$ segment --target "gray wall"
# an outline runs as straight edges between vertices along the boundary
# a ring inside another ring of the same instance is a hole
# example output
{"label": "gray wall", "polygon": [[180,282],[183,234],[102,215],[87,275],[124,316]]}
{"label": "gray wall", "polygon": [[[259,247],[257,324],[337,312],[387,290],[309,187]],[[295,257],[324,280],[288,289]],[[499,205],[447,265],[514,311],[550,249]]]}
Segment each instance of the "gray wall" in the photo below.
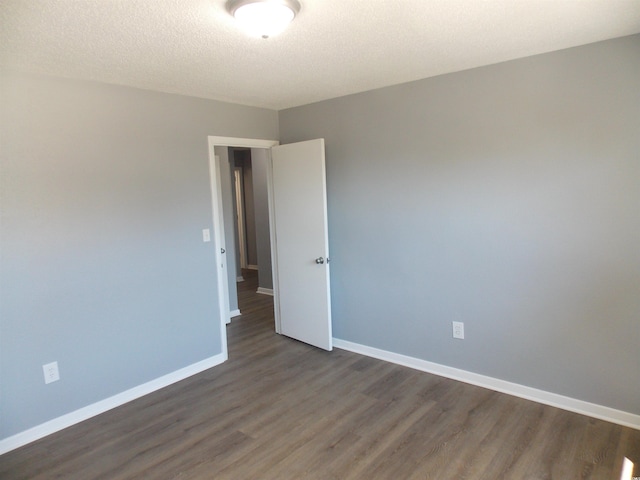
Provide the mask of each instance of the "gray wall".
{"label": "gray wall", "polygon": [[252,166],[253,174],[253,195],[254,203],[256,236],[258,264],[258,270],[259,288],[273,289],[269,218],[267,170],[268,166],[268,150],[264,149],[251,149]]}
{"label": "gray wall", "polygon": [[[277,112],[198,99],[100,84],[24,75],[2,71],[0,114],[1,149],[0,154],[1,255],[0,260],[0,438],[4,438],[221,352],[213,243],[202,243],[202,228],[212,228],[207,143],[207,135],[278,138]],[[42,365],[55,360],[59,363],[61,380],[46,386],[43,381]]]}
{"label": "gray wall", "polygon": [[[339,338],[411,356],[639,414],[640,323],[640,36],[632,36],[280,111],[281,143],[325,137],[326,146],[334,335]],[[451,321],[464,321],[466,340],[452,340]]]}

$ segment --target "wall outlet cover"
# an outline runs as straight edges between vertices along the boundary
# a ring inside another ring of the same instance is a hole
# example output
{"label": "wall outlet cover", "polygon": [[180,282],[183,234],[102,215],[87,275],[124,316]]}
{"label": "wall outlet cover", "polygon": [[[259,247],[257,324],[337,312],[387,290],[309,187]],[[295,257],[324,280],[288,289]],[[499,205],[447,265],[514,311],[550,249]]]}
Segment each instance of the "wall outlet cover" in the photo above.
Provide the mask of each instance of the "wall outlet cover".
{"label": "wall outlet cover", "polygon": [[464,323],[462,322],[454,322],[456,321],[452,322],[453,334],[453,338],[460,339],[464,339]]}
{"label": "wall outlet cover", "polygon": [[60,379],[58,366],[57,362],[58,361],[43,365],[43,368],[45,384],[48,384],[59,380]]}

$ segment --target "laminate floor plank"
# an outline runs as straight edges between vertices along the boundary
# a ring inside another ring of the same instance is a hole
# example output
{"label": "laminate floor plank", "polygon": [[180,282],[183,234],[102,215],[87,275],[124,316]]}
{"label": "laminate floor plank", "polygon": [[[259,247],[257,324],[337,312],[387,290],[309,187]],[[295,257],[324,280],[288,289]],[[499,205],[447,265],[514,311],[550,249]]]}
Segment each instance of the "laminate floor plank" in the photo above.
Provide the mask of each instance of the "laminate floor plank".
{"label": "laminate floor plank", "polygon": [[257,294],[257,272],[244,271],[245,281],[237,284],[241,314],[227,326],[229,360],[223,364],[1,456],[0,477],[4,480],[25,479],[118,480],[143,479],[317,480],[398,479],[476,480],[517,479],[619,479],[625,456],[635,463],[634,475],[640,476],[640,431],[613,424],[337,349],[329,353],[274,333],[273,297]]}

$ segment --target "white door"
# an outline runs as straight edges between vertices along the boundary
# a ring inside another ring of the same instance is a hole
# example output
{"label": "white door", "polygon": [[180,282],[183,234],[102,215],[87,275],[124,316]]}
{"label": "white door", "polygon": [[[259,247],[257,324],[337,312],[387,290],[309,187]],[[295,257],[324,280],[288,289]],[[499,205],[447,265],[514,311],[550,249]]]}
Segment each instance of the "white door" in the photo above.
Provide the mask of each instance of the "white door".
{"label": "white door", "polygon": [[[218,296],[220,316],[226,324],[230,323],[229,290],[227,271],[226,248],[224,238],[223,208],[220,166],[220,157],[216,154],[210,161],[210,178],[212,190],[213,230],[214,238],[214,242],[218,250],[216,253],[216,259],[219,266],[217,269],[218,291]],[[226,352],[226,341],[224,347]]]}
{"label": "white door", "polygon": [[280,333],[326,350],[332,350],[332,336],[330,302],[329,267],[324,139],[317,139],[298,143],[272,147],[273,205],[277,266],[276,285],[280,323]]}

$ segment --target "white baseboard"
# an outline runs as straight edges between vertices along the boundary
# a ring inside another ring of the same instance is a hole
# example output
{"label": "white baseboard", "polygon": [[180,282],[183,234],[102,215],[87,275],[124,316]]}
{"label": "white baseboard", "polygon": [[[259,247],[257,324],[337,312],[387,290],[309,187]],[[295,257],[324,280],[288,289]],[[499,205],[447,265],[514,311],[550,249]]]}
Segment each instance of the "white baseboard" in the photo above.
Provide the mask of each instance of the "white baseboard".
{"label": "white baseboard", "polygon": [[0,455],[20,447],[88,419],[170,385],[227,361],[227,353],[221,353],[145,383],[105,399],[56,418],[0,441]]}
{"label": "white baseboard", "polygon": [[230,311],[230,318],[233,318],[241,315],[241,313],[239,309],[235,309],[237,310]]}
{"label": "white baseboard", "polygon": [[244,277],[242,276],[237,276],[236,281],[238,283],[245,281]]}
{"label": "white baseboard", "polygon": [[500,392],[584,415],[640,430],[640,415],[635,414],[541,390],[483,375],[391,352],[347,341],[334,338],[333,343],[334,347],[404,366]]}
{"label": "white baseboard", "polygon": [[274,294],[273,289],[264,288],[259,286],[256,292],[256,293],[261,294],[263,294],[273,296]]}
{"label": "white baseboard", "polygon": [[246,268],[250,270],[256,270],[257,272],[258,268],[258,265],[247,265],[247,267]]}

